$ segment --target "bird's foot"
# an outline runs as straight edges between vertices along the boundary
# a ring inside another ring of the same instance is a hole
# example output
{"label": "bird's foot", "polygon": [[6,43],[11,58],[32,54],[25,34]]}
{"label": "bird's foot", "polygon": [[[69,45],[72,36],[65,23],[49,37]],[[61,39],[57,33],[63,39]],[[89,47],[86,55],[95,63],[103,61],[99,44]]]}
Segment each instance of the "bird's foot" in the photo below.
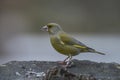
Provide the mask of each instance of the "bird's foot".
{"label": "bird's foot", "polygon": [[57,62],[61,65],[66,65],[68,63],[64,61],[59,61]]}
{"label": "bird's foot", "polygon": [[58,63],[64,67],[66,68],[70,68],[74,66],[74,63],[71,61],[65,61],[67,62],[63,61],[59,61]]}
{"label": "bird's foot", "polygon": [[68,61],[68,63],[67,61],[65,67],[68,68],[74,67],[75,66],[73,62],[72,61]]}

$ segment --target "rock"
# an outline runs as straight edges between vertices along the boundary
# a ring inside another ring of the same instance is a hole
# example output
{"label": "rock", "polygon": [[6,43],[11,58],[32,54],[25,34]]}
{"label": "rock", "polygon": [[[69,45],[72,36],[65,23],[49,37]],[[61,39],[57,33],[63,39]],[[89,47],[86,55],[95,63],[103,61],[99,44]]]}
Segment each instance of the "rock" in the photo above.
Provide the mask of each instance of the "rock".
{"label": "rock", "polygon": [[73,60],[74,66],[69,67],[71,68],[66,68],[62,66],[57,62],[43,61],[12,61],[2,65],[0,65],[0,80],[120,80],[120,64],[114,63],[100,63],[89,61],[84,60],[82,61],[77,60]]}

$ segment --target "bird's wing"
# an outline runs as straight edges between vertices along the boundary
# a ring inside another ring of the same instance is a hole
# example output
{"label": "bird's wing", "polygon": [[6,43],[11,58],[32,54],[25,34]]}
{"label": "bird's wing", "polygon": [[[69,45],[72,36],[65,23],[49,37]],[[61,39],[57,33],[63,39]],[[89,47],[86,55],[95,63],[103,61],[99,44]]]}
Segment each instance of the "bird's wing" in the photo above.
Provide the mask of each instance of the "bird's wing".
{"label": "bird's wing", "polygon": [[103,53],[99,52],[92,48],[88,47],[79,41],[72,37],[66,34],[63,34],[59,35],[60,37],[61,44],[70,45],[80,49],[84,51],[83,52],[85,51],[86,52],[99,53],[97,54],[106,55]]}
{"label": "bird's wing", "polygon": [[60,35],[61,42],[67,45],[71,45],[78,48],[86,48],[88,47],[79,41],[72,37],[67,34],[60,34],[59,37]]}

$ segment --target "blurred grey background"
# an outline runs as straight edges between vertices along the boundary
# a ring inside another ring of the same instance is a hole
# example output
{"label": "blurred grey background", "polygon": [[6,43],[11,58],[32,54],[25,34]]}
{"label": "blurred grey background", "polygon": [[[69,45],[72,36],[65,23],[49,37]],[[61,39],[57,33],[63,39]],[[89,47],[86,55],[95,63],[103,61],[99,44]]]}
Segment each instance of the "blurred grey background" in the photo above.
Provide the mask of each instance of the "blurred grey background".
{"label": "blurred grey background", "polygon": [[51,61],[62,60],[66,57],[60,54],[59,54],[51,47],[47,33],[40,31],[40,26],[44,26],[48,23],[53,22],[60,24],[64,30],[72,35],[76,38],[81,41],[87,45],[107,54],[108,55],[104,56],[93,54],[82,54],[75,57],[76,59],[85,60],[91,60],[101,62],[116,62],[120,63],[119,56],[120,56],[119,52],[120,48],[120,26],[120,1],[118,0],[0,0],[0,63],[4,63],[8,61],[17,60],[46,60]]}

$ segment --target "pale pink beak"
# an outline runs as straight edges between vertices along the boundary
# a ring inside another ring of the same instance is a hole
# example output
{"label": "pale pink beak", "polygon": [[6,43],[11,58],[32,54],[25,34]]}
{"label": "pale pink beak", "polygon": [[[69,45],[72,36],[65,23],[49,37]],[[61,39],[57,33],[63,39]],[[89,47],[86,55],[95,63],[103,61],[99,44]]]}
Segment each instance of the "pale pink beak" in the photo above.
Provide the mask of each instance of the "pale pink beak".
{"label": "pale pink beak", "polygon": [[46,26],[44,26],[39,29],[43,31],[48,31],[48,27]]}

